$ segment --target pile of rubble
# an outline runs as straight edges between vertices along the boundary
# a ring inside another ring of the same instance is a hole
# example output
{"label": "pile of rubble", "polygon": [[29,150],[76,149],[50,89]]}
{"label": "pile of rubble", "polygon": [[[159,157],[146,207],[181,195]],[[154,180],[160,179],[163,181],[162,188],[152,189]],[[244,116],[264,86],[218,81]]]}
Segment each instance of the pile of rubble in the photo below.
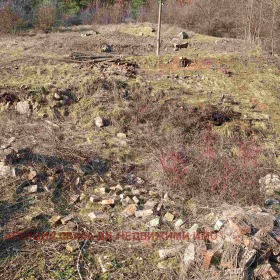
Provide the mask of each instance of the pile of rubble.
{"label": "pile of rubble", "polygon": [[[280,267],[280,220],[267,212],[255,207],[245,209],[230,209],[222,213],[213,228],[205,228],[201,229],[200,235],[197,233],[192,237],[192,241],[186,247],[181,267],[182,278],[198,273],[199,270],[203,275],[203,270],[207,275],[207,279],[258,279],[260,280],[279,279]],[[209,234],[204,234],[204,238],[198,238],[204,232]],[[213,233],[217,234],[214,237]]]}

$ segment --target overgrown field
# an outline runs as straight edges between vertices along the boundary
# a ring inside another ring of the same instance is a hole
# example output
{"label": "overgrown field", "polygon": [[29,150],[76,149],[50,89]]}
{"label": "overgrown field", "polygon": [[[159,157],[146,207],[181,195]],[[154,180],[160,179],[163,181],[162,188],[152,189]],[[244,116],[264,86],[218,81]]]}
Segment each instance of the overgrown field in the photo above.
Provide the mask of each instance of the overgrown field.
{"label": "overgrown field", "polygon": [[[75,244],[62,238],[49,241],[5,238],[10,231],[19,234],[34,232],[92,232],[97,237],[100,232],[171,232],[176,230],[175,222],[181,219],[186,229],[196,222],[203,227],[213,227],[213,219],[208,218],[220,207],[264,205],[265,197],[259,186],[260,178],[270,173],[279,174],[280,162],[279,134],[280,130],[280,63],[270,58],[258,47],[239,40],[211,37],[197,34],[181,42],[189,42],[188,48],[174,51],[172,42],[176,42],[180,28],[164,25],[162,53],[160,57],[155,56],[155,34],[153,24],[140,24],[86,27],[61,30],[45,34],[27,34],[23,36],[2,36],[0,44],[0,128],[1,159],[12,173],[1,177],[0,186],[0,259],[0,275],[9,279],[179,279],[181,255],[162,263],[157,254],[158,249],[174,244],[172,240],[141,241],[93,239]],[[152,213],[146,217],[135,216],[135,212],[152,208]],[[105,61],[93,63],[89,56],[105,56]],[[82,53],[87,59],[78,62],[73,54]],[[188,58],[188,67],[180,67],[181,57]],[[104,45],[111,46],[112,52],[103,54]],[[205,272],[204,276],[197,274],[198,279],[213,279]],[[99,218],[93,218],[92,212],[102,214]],[[56,216],[70,218],[64,222]],[[80,36],[94,30],[90,35]],[[29,189],[36,184],[36,190]]]}

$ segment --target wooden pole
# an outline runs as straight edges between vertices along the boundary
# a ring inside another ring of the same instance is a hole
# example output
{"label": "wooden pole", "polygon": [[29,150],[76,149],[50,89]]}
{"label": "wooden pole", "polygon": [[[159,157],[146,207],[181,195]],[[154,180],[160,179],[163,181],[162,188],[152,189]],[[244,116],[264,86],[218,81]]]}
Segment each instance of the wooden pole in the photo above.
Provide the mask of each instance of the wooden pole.
{"label": "wooden pole", "polygon": [[158,57],[160,53],[160,51],[161,31],[161,23],[162,7],[162,0],[159,0],[159,9],[158,22],[158,26],[157,41],[157,51],[156,53]]}

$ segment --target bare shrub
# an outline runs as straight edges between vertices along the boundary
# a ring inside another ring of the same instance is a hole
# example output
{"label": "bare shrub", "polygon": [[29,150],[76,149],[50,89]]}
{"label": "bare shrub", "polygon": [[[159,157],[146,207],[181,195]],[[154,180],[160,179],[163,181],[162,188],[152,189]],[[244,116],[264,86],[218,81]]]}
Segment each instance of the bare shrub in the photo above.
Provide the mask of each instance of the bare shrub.
{"label": "bare shrub", "polygon": [[129,12],[129,5],[126,3],[118,3],[118,2],[113,5],[103,4],[99,4],[96,8],[95,13],[93,16],[93,21],[94,23],[103,24],[116,24],[124,21],[127,16],[128,16]]}
{"label": "bare shrub", "polygon": [[8,4],[9,5],[5,5],[1,8],[0,9],[0,32],[5,34],[12,33],[16,32],[19,27],[23,24],[23,20],[20,16],[16,14],[12,7],[12,5]]}
{"label": "bare shrub", "polygon": [[50,5],[45,5],[47,6],[43,6],[39,7],[37,14],[37,21],[36,26],[37,28],[42,30],[47,31],[52,27],[55,25],[56,19],[56,15],[57,11],[55,7],[56,6]]}

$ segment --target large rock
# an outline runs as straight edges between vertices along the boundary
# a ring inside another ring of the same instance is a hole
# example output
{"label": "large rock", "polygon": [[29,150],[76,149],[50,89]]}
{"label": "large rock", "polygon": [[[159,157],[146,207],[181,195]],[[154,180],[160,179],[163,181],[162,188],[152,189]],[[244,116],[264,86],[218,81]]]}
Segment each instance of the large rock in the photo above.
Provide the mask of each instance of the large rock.
{"label": "large rock", "polygon": [[270,174],[267,175],[259,180],[260,186],[260,190],[265,193],[266,196],[268,197],[272,197],[278,194],[276,193],[279,192],[280,192],[280,179],[278,175]]}
{"label": "large rock", "polygon": [[185,31],[183,31],[179,33],[178,36],[180,39],[187,39],[192,38],[195,34],[195,33],[191,31],[187,31],[187,32]]}
{"label": "large rock", "polygon": [[21,114],[30,114],[31,112],[30,105],[28,101],[21,101],[19,102],[18,102],[16,106],[16,110]]}

